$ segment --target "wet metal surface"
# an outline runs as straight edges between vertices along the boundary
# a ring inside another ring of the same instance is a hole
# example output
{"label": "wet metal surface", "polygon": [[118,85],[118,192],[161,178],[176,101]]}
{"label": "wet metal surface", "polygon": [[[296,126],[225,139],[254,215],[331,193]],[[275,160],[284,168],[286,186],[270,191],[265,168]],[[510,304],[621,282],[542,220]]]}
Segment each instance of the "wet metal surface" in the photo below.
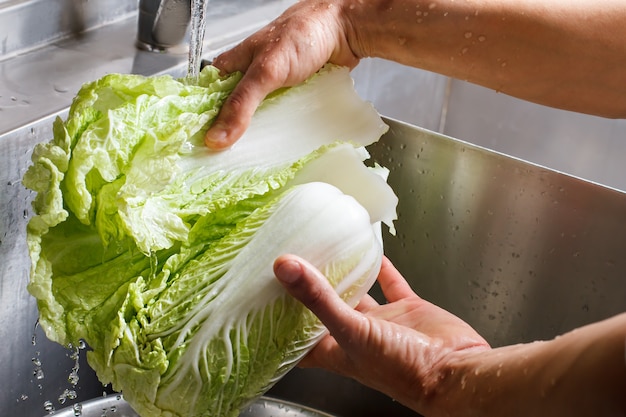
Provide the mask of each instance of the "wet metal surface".
{"label": "wet metal surface", "polygon": [[[0,55],[0,135],[67,108],[82,84],[112,72],[150,75],[166,73],[183,77],[187,68],[187,52],[183,50],[176,53],[163,54],[139,50],[135,46],[137,27],[137,17],[132,15],[127,18],[76,36],[54,42],[34,52],[7,58]],[[213,0],[207,14],[207,25],[204,46],[205,55],[211,56],[242,38],[267,22],[292,2],[284,0],[240,0],[235,8],[230,0]]]}
{"label": "wet metal surface", "polygon": [[[74,417],[77,415],[84,417],[139,417],[119,394],[105,397],[92,400],[82,403],[78,403],[60,410],[54,414],[57,417]],[[333,417],[332,415],[316,410],[286,401],[268,397],[262,397],[243,410],[239,417]]]}
{"label": "wet metal surface", "polygon": [[[450,310],[467,320],[495,346],[552,337],[576,327],[626,310],[626,260],[622,257],[626,243],[626,194],[389,119],[390,131],[371,150],[374,159],[392,169],[389,180],[399,196],[398,236],[385,236],[386,252],[420,295]],[[14,415],[32,415],[47,400],[55,401],[64,390],[72,387],[66,382],[74,364],[66,350],[47,341],[39,329],[35,329],[36,306],[25,290],[29,265],[24,239],[24,229],[29,215],[31,194],[21,186],[20,179],[29,162],[29,152],[34,144],[49,135],[50,119],[42,121],[0,140],[2,159],[0,181],[1,207],[0,280],[0,338],[3,342],[1,376],[5,388],[0,395]],[[393,410],[395,416],[414,415],[389,399],[350,381],[320,371],[294,370],[271,391],[272,395],[340,415],[376,416]],[[77,394],[81,400],[101,395],[103,390],[84,361],[83,353]],[[38,359],[45,377],[38,380],[33,359]]]}
{"label": "wet metal surface", "polygon": [[494,345],[498,345],[549,338],[578,326],[626,311],[626,261],[622,255],[626,244],[626,193],[595,184],[402,123],[391,122],[391,129],[371,151],[375,159],[391,169],[389,181],[399,195],[398,238],[387,236],[386,250],[420,295],[449,309],[469,321]]}

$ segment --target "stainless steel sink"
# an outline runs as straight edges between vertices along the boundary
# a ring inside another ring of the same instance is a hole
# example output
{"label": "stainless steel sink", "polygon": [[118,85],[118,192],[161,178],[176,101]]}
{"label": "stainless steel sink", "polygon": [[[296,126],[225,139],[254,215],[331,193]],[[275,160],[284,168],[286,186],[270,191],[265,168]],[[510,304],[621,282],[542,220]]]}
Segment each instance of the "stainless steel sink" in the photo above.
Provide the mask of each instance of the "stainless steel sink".
{"label": "stainless steel sink", "polygon": [[[125,401],[121,395],[112,395],[94,399],[65,408],[54,414],[57,417],[73,417],[77,416],[86,417],[139,417]],[[314,409],[290,402],[269,397],[261,397],[243,410],[239,417],[333,417],[331,414],[325,413]]]}
{"label": "stainless steel sink", "polygon": [[[373,159],[391,168],[389,181],[400,197],[397,236],[385,235],[386,252],[420,295],[441,305],[467,320],[494,345],[549,338],[580,325],[618,313],[626,309],[626,262],[622,254],[626,241],[626,194],[387,118],[390,128],[378,144],[371,147]],[[48,341],[35,326],[37,313],[35,304],[25,291],[28,273],[28,263],[24,237],[31,195],[19,183],[33,144],[49,136],[50,120],[46,119],[0,138],[2,213],[2,241],[0,245],[2,286],[2,359],[3,403],[13,415],[38,415],[47,399],[58,409],[63,405],[56,400],[64,390],[72,387],[67,381],[75,363],[69,351]],[[353,381],[318,370],[294,369],[267,394],[341,416],[416,415],[392,400]],[[84,354],[79,356],[80,382],[76,388],[79,401],[97,397],[105,391],[85,363]],[[35,374],[41,368],[45,376],[39,380]]]}
{"label": "stainless steel sink", "polygon": [[[358,88],[388,116],[400,116],[411,125],[388,117],[390,131],[370,149],[373,159],[391,169],[389,181],[400,197],[397,236],[385,235],[386,252],[420,295],[465,318],[495,346],[552,337],[576,327],[626,310],[626,260],[622,254],[626,244],[626,193],[566,174],[478,146],[434,132],[442,126],[447,81],[421,73],[430,89],[416,108],[417,120],[394,109],[407,108],[414,95],[387,96],[391,80],[379,75],[390,74],[387,62],[380,73],[370,60],[354,72]],[[24,239],[32,195],[19,182],[29,163],[33,145],[50,139],[53,117],[64,114],[79,85],[109,72],[168,73],[181,75],[187,57],[138,51],[134,46],[135,18],[117,21],[78,38],[63,39],[34,51],[0,60],[0,343],[0,403],[6,416],[40,416],[46,414],[46,400],[55,410],[100,398],[104,391],[109,399],[117,397],[98,382],[79,348],[77,360],[71,351],[50,342],[36,326],[37,308],[26,289],[30,264]],[[353,381],[318,370],[294,369],[269,392],[269,396],[343,417],[412,416],[417,415],[391,399]],[[240,38],[290,2],[269,1],[257,8],[218,18],[208,27],[206,49],[208,57]],[[393,74],[411,78],[414,70],[393,65]],[[78,365],[79,383],[74,386],[68,379]],[[372,294],[381,297],[376,287]]]}

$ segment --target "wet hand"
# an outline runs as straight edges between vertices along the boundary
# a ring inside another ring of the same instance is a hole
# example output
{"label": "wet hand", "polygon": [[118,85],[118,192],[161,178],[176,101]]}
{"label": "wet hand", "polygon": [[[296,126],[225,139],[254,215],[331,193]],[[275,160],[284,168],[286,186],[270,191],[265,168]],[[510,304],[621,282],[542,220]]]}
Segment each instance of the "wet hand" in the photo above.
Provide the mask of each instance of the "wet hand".
{"label": "wet hand", "polygon": [[347,42],[345,25],[342,21],[341,8],[332,1],[316,1],[295,4],[278,18],[245,40],[239,45],[215,58],[213,64],[224,73],[239,71],[245,74],[224,104],[218,116],[205,135],[205,142],[208,147],[217,150],[227,148],[236,142],[247,128],[256,109],[262,100],[270,93],[279,88],[299,84],[313,74],[328,62],[352,68],[357,64],[359,59],[352,51]]}
{"label": "wet hand", "polygon": [[306,367],[321,367],[355,379],[390,396],[415,410],[422,411],[435,407],[432,394],[438,383],[440,365],[457,352],[473,352],[490,349],[486,341],[468,325],[457,317],[417,296],[389,260],[384,259],[378,279],[388,303],[381,305],[367,295],[354,310],[343,302],[319,271],[303,260],[290,254],[277,259],[274,266],[276,276],[289,292],[317,315],[330,332],[300,364]]}

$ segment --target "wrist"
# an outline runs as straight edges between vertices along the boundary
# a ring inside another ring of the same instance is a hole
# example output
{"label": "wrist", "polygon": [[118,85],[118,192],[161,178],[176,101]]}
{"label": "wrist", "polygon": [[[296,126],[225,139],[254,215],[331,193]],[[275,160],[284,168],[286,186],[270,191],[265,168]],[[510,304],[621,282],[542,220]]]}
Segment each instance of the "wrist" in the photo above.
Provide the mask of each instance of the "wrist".
{"label": "wrist", "polygon": [[[441,2],[436,2],[432,0],[372,0],[368,1],[358,0],[341,0],[341,13],[347,39],[355,54],[358,58],[373,57],[387,59],[408,65],[422,67],[433,53],[438,54],[447,41],[445,34],[447,27],[455,26],[453,20],[448,15],[457,16],[465,8],[452,1],[446,2],[445,9]],[[443,35],[440,39],[433,37],[435,33]]]}
{"label": "wrist", "polygon": [[[338,2],[339,4],[339,21],[349,48],[357,59],[372,57],[376,56],[374,39],[376,39],[378,30],[371,25],[372,16],[379,17],[375,11],[377,1],[347,0],[342,0]],[[383,28],[386,23],[378,22],[377,26]]]}
{"label": "wrist", "polygon": [[427,381],[426,392],[419,409],[424,415],[502,416],[531,415],[556,416],[621,415],[626,409],[626,352],[626,314],[621,314],[610,319],[583,327],[552,340],[507,346],[488,350],[471,349],[452,352],[441,361]]}

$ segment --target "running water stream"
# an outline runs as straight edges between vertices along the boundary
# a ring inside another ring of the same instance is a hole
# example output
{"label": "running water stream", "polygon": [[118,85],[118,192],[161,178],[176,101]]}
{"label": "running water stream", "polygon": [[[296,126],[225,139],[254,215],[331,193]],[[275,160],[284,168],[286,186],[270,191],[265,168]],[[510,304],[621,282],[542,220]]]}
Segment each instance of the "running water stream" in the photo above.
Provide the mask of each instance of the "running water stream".
{"label": "running water stream", "polygon": [[206,5],[209,0],[192,0],[191,5],[191,23],[190,30],[189,55],[187,77],[190,81],[197,83],[200,69],[202,53],[206,22]]}

